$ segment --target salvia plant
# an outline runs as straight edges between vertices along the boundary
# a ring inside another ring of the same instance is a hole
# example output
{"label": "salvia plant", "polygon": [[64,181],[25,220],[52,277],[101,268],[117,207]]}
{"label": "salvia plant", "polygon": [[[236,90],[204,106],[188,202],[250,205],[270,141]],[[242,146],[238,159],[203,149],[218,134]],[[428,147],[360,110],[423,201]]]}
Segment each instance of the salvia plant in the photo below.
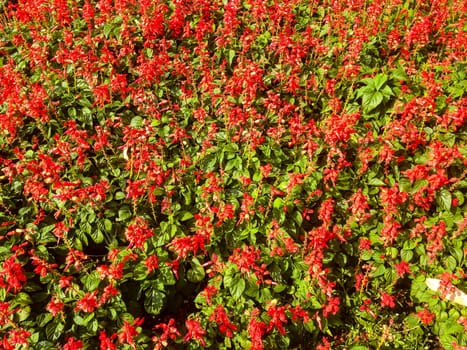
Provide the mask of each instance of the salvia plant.
{"label": "salvia plant", "polygon": [[467,0],[273,0],[4,0],[0,2],[0,349],[59,350],[170,349],[467,349],[466,271],[467,235]]}

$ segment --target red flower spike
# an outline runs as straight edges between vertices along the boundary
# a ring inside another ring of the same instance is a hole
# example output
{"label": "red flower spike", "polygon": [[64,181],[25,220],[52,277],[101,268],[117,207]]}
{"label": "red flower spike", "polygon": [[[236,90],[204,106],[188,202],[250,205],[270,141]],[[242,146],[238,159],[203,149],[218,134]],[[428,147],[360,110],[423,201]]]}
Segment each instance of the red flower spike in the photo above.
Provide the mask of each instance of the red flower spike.
{"label": "red flower spike", "polygon": [[198,321],[193,319],[188,319],[185,323],[186,329],[187,327],[187,332],[183,339],[185,343],[191,340],[195,340],[199,342],[203,347],[206,346],[206,342],[203,337],[206,333],[207,332],[203,329]]}

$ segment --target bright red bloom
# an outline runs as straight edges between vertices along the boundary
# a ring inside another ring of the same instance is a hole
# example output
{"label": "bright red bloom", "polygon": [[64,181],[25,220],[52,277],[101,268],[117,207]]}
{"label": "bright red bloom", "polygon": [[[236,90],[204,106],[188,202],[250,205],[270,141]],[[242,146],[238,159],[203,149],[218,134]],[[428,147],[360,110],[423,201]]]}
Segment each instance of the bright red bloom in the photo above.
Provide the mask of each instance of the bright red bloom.
{"label": "bright red bloom", "polygon": [[401,261],[401,262],[395,265],[396,273],[400,276],[404,276],[405,274],[410,272],[410,264],[406,261]]}
{"label": "bright red bloom", "polygon": [[287,323],[287,318],[285,314],[286,306],[281,306],[277,307],[275,306],[271,306],[267,309],[267,313],[271,318],[269,322],[267,330],[269,331],[275,328],[277,328],[280,334],[285,335],[286,331],[283,324]]}
{"label": "bright red bloom", "polygon": [[25,345],[27,349],[28,341],[28,339],[27,338],[31,336],[31,333],[22,328],[16,328],[18,329],[13,329],[8,332],[10,341],[14,344]]}
{"label": "bright red bloom", "polygon": [[328,301],[323,310],[323,315],[326,319],[327,318],[329,314],[334,315],[339,311],[340,299],[337,297],[330,297],[329,296]]}
{"label": "bright red bloom", "polygon": [[386,293],[387,292],[383,292],[381,296],[381,304],[383,307],[387,307],[394,308],[395,306],[395,297]]}
{"label": "bright red bloom", "polygon": [[203,347],[207,345],[203,337],[206,333],[206,331],[202,328],[200,324],[197,320],[189,319],[185,321],[185,324],[187,329],[187,333],[184,337],[184,342],[187,342],[193,339],[199,341],[199,342]]}
{"label": "bright red bloom", "polygon": [[10,309],[10,304],[7,302],[0,302],[0,326],[4,326],[10,322],[10,316],[16,313],[17,309]]}
{"label": "bright red bloom", "polygon": [[330,350],[331,348],[330,343],[325,336],[324,338],[323,336],[322,340],[323,342],[317,346],[316,350]]}
{"label": "bright red bloom", "polygon": [[17,293],[21,289],[23,285],[27,280],[22,267],[20,263],[17,262],[15,256],[10,256],[4,261],[2,269],[0,272],[0,287],[6,287],[8,292],[13,289],[13,293]]}
{"label": "bright red bloom", "polygon": [[158,269],[159,264],[158,263],[158,257],[155,255],[151,255],[146,259],[144,263],[148,270],[148,274]]}
{"label": "bright red bloom", "polygon": [[130,322],[129,322],[125,320],[123,325],[119,333],[118,334],[118,339],[121,344],[128,344],[134,349],[136,349],[135,344],[134,337],[138,335],[139,333],[136,327],[138,327],[144,322],[144,318],[135,318],[132,325]]}
{"label": "bright red bloom", "polygon": [[223,306],[222,305],[218,305],[215,309],[211,315],[209,320],[212,321],[214,320],[218,325],[219,326],[219,330],[223,333],[228,337],[232,337],[234,332],[237,330],[237,327],[233,324],[230,321],[227,315]]}
{"label": "bright red bloom", "polygon": [[309,317],[308,312],[303,309],[300,305],[296,305],[295,307],[289,307],[288,310],[292,315],[292,320],[295,321],[299,319],[300,318],[302,318],[303,322],[305,323],[309,321]]}
{"label": "bright red bloom", "polygon": [[360,241],[359,246],[359,250],[363,251],[364,250],[371,250],[371,244],[372,244],[370,239],[365,238],[361,238]]}
{"label": "bright red bloom", "polygon": [[434,317],[435,319],[435,314],[426,309],[424,309],[417,312],[416,315],[424,325],[427,325],[433,322]]}
{"label": "bright red bloom", "polygon": [[48,304],[47,304],[46,308],[54,317],[58,315],[63,310],[64,304],[63,302],[59,301],[54,297],[52,297],[52,298]]}
{"label": "bright red bloom", "polygon": [[116,337],[116,334],[114,334],[109,337],[107,335],[105,331],[103,330],[102,330],[99,335],[99,336],[100,343],[99,350],[116,350],[116,346],[113,342],[112,340]]}
{"label": "bright red bloom", "polygon": [[151,238],[154,234],[152,230],[148,226],[147,222],[139,217],[135,219],[134,223],[130,224],[125,232],[125,236],[129,242],[129,248],[134,247],[142,249],[147,239]]}
{"label": "bright red bloom", "polygon": [[256,319],[259,313],[259,309],[253,309],[252,316],[249,322],[248,328],[248,332],[250,336],[251,346],[250,350],[263,350],[263,344],[262,339],[266,331],[267,327],[265,323]]}
{"label": "bright red bloom", "polygon": [[181,336],[178,330],[175,326],[175,321],[172,317],[167,324],[163,323],[161,323],[155,326],[154,329],[161,329],[163,333],[159,336],[153,336],[152,339],[154,343],[155,341],[155,350],[158,350],[167,346],[168,344],[168,339],[172,340],[176,339],[177,336]]}
{"label": "bright red bloom", "polygon": [[83,344],[81,340],[77,340],[73,337],[69,337],[71,338],[68,338],[67,343],[64,345],[63,350],[79,350],[83,348]]}
{"label": "bright red bloom", "polygon": [[75,310],[79,310],[88,313],[92,312],[99,306],[96,295],[97,295],[97,291],[95,291],[91,293],[86,293],[84,297],[78,301]]}

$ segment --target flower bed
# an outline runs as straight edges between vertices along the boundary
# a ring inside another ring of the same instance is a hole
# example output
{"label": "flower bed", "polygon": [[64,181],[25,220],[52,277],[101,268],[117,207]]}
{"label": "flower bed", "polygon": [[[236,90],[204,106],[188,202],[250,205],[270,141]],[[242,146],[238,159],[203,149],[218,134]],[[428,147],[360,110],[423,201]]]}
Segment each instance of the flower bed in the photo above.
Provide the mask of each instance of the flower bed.
{"label": "flower bed", "polygon": [[146,0],[21,0],[0,2],[0,349],[313,349],[463,349],[467,344],[467,313],[460,292],[467,289],[465,278],[467,223],[467,145],[467,1],[382,1]]}

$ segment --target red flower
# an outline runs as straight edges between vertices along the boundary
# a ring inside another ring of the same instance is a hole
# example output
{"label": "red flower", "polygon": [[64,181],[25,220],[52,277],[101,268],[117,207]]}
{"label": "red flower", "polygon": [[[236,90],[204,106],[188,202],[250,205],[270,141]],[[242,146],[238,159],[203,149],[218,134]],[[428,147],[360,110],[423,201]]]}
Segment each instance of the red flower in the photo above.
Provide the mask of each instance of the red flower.
{"label": "red flower", "polygon": [[[20,263],[16,262],[15,256],[10,256],[4,261],[2,271],[0,271],[0,287],[6,287],[9,292],[12,288],[14,293],[16,293],[21,289],[23,285],[27,280],[22,267]],[[3,280],[3,278],[6,282],[6,286]]]}
{"label": "red flower", "polygon": [[387,307],[394,308],[395,306],[395,297],[386,293],[387,292],[383,292],[381,296],[381,304],[383,307]]}
{"label": "red flower", "polygon": [[83,348],[83,344],[81,340],[77,340],[73,337],[70,337],[65,345],[64,344],[63,350],[78,350]]}
{"label": "red flower", "polygon": [[218,305],[210,317],[210,321],[211,321],[215,320],[219,327],[219,330],[223,333],[225,333],[227,337],[231,337],[233,336],[233,332],[237,330],[237,327],[233,324],[230,321],[222,305]]}
{"label": "red flower", "polygon": [[327,318],[329,314],[335,315],[339,310],[340,299],[337,297],[330,297],[328,298],[328,302],[325,306],[323,310],[323,315],[326,319]]}
{"label": "red flower", "polygon": [[77,303],[75,310],[80,310],[88,313],[92,312],[99,306],[96,297],[97,291],[92,292],[94,293],[86,293],[84,297],[80,300]]}
{"label": "red flower", "polygon": [[64,303],[59,301],[54,297],[53,297],[47,305],[46,308],[54,317],[61,312],[62,312],[64,305]]}
{"label": "red flower", "polygon": [[144,321],[144,319],[142,318],[138,318],[134,319],[133,324],[125,320],[121,330],[118,334],[118,339],[121,344],[129,344],[134,349],[136,349],[134,339],[135,336],[139,334],[139,333],[136,328],[137,327],[141,325]]}
{"label": "red flower", "polygon": [[267,313],[271,318],[267,330],[269,331],[273,329],[273,328],[277,328],[280,334],[285,335],[286,331],[283,325],[283,324],[287,323],[287,318],[285,314],[286,306],[282,306],[278,307],[274,306],[270,306],[267,311]]}
{"label": "red flower", "polygon": [[16,328],[18,329],[13,329],[8,332],[10,341],[14,344],[23,345],[25,345],[27,349],[28,342],[27,338],[31,336],[31,333],[21,328]]}
{"label": "red flower", "polygon": [[185,323],[187,329],[187,333],[184,337],[184,342],[188,342],[192,339],[199,341],[202,346],[206,346],[206,343],[202,336],[206,334],[206,331],[201,327],[200,323],[196,320],[188,319]]}
{"label": "red flower", "polygon": [[408,262],[406,261],[401,261],[401,262],[395,265],[395,267],[396,271],[399,276],[404,276],[405,274],[410,272],[410,266]]}
{"label": "red flower", "polygon": [[360,239],[359,248],[360,251],[367,250],[371,250],[371,240],[365,238],[361,238],[363,239]]}
{"label": "red flower", "polygon": [[289,307],[288,310],[292,315],[292,320],[295,321],[299,319],[300,318],[302,318],[304,323],[306,323],[309,321],[309,317],[308,312],[303,309],[300,305],[296,305],[295,307]]}
{"label": "red flower", "polygon": [[146,240],[153,236],[153,232],[148,226],[145,220],[141,218],[136,218],[134,223],[130,224],[126,230],[125,235],[130,244],[129,244],[128,248],[134,247],[142,249]]}
{"label": "red flower", "polygon": [[416,315],[424,325],[427,325],[433,322],[434,317],[435,319],[435,314],[426,309],[424,309],[417,312]]}
{"label": "red flower", "polygon": [[148,270],[148,274],[152,272],[157,269],[158,269],[158,257],[155,255],[151,255],[146,259],[144,263]]}
{"label": "red flower", "polygon": [[116,350],[116,345],[111,341],[116,337],[116,333],[111,336],[109,338],[104,330],[102,330],[99,335],[100,345],[99,350]]}
{"label": "red flower", "polygon": [[250,350],[262,350],[263,346],[262,339],[265,333],[266,329],[266,324],[261,321],[257,321],[256,317],[260,314],[258,309],[254,309],[252,313],[252,317],[250,320],[248,327],[248,332],[250,336],[251,342],[251,346]]}
{"label": "red flower", "polygon": [[4,326],[10,322],[10,316],[14,314],[18,310],[16,309],[10,309],[10,304],[7,302],[0,302],[0,326]]}
{"label": "red flower", "polygon": [[177,336],[181,336],[178,330],[174,325],[175,321],[172,317],[167,324],[163,323],[158,324],[153,328],[156,329],[161,329],[163,333],[159,337],[155,336],[151,339],[156,343],[155,346],[155,350],[158,350],[162,348],[167,346],[168,344],[167,340],[174,340]]}

